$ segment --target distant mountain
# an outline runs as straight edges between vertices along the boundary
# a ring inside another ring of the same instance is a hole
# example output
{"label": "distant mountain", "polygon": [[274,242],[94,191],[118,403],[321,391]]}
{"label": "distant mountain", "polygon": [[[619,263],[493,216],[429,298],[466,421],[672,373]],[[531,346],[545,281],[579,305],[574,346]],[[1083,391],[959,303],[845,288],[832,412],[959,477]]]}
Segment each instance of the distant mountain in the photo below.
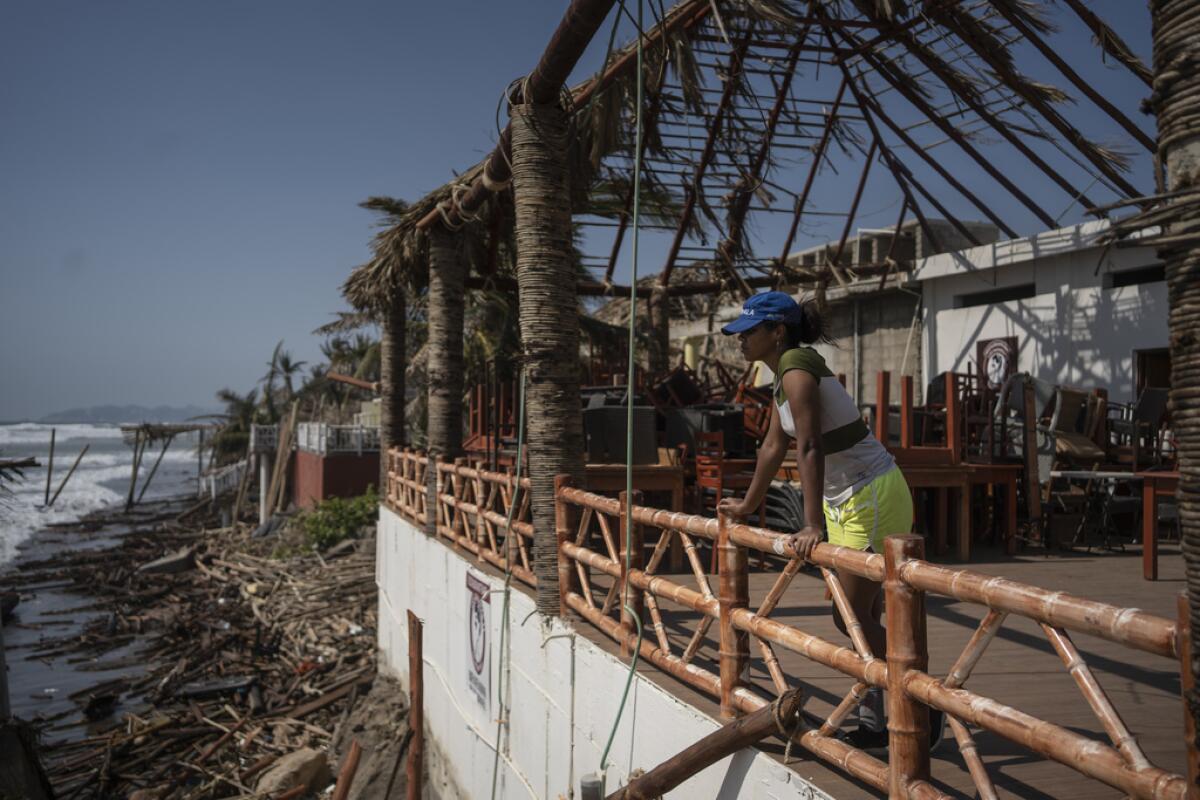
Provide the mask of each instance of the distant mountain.
{"label": "distant mountain", "polygon": [[131,423],[144,422],[173,423],[184,422],[196,417],[219,413],[214,409],[189,405],[184,407],[159,406],[151,408],[137,405],[103,405],[84,408],[70,409],[45,416],[37,421],[41,423]]}

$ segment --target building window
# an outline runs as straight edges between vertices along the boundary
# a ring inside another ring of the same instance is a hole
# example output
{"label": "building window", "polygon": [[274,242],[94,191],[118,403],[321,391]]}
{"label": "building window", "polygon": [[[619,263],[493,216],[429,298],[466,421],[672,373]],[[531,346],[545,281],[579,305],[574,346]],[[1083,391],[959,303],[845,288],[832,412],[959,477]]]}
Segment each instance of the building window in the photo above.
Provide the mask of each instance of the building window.
{"label": "building window", "polygon": [[1036,283],[1028,283],[1018,285],[959,295],[955,297],[954,308],[963,308],[1000,303],[1034,297],[1036,293]]}
{"label": "building window", "polygon": [[1113,272],[1105,272],[1103,280],[1104,288],[1111,289],[1148,283],[1165,281],[1165,266],[1161,263]]}

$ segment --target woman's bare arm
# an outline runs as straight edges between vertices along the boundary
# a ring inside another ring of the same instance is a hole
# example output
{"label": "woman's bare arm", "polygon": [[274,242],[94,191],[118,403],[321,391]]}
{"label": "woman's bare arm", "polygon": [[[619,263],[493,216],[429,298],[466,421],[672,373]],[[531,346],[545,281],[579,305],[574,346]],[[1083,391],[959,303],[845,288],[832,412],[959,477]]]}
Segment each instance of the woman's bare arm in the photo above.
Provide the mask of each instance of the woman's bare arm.
{"label": "woman's bare arm", "polygon": [[797,451],[797,465],[803,492],[805,526],[820,531],[823,525],[824,455],[821,444],[819,383],[816,377],[802,370],[790,370],[782,376],[782,385],[794,420]]}
{"label": "woman's bare arm", "polygon": [[721,501],[718,507],[730,514],[741,517],[745,517],[757,510],[769,487],[770,483],[783,461],[787,450],[787,437],[782,430],[778,414],[773,411],[766,436],[758,451],[754,476],[744,498],[740,501],[735,498],[729,498]]}

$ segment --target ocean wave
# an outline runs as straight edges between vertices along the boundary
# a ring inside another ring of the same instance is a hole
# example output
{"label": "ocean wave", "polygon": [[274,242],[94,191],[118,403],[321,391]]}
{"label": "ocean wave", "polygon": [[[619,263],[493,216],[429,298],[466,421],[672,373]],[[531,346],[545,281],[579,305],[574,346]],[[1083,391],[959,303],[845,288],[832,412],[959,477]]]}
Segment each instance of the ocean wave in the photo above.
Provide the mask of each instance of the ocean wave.
{"label": "ocean wave", "polygon": [[38,423],[18,423],[0,426],[0,447],[33,444],[44,444],[48,446],[51,428],[55,429],[56,446],[64,442],[79,439],[95,440],[110,439],[120,439],[122,435],[119,426],[107,424],[98,424],[78,423],[58,425],[50,425]]}
{"label": "ocean wave", "polygon": [[[44,468],[26,472],[25,479],[9,485],[11,493],[0,507],[0,566],[15,558],[20,544],[48,525],[72,522],[85,515],[124,501],[132,464],[132,451],[110,441],[120,436],[119,430],[112,426],[75,425],[72,434],[80,434],[87,428],[86,443],[93,445],[51,508],[42,509],[46,488],[45,457],[38,457]],[[185,446],[167,451],[145,496],[147,500],[195,492],[195,453]],[[51,495],[58,488],[82,446],[78,442],[67,450],[57,453],[51,483]],[[153,451],[147,453],[139,474],[139,492],[159,454]],[[3,426],[0,431],[11,433],[17,426]],[[41,426],[41,430],[48,438],[47,426]]]}

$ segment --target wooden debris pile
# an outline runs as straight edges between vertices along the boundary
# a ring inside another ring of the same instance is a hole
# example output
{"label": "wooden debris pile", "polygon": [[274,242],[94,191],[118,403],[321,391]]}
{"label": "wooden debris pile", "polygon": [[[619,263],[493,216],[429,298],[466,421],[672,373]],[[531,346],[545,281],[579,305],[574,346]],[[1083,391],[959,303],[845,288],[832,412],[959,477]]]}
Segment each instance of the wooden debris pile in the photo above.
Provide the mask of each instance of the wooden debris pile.
{"label": "wooden debris pile", "polygon": [[[28,563],[13,582],[27,586],[63,585],[84,586],[95,601],[72,610],[103,611],[76,634],[43,640],[31,653],[10,653],[9,662],[71,652],[100,670],[128,664],[134,676],[104,682],[71,695],[90,724],[86,738],[69,739],[76,722],[61,723],[64,713],[43,720],[43,759],[59,798],[212,798],[250,796],[272,785],[275,797],[301,797],[326,785],[335,766],[325,756],[337,727],[374,679],[377,597],[374,579],[374,542],[370,538],[348,541],[324,554],[308,552],[275,536],[253,539],[245,526],[203,531],[163,522],[129,534],[110,550],[72,553],[51,563]],[[122,659],[104,660],[118,650]]]}

